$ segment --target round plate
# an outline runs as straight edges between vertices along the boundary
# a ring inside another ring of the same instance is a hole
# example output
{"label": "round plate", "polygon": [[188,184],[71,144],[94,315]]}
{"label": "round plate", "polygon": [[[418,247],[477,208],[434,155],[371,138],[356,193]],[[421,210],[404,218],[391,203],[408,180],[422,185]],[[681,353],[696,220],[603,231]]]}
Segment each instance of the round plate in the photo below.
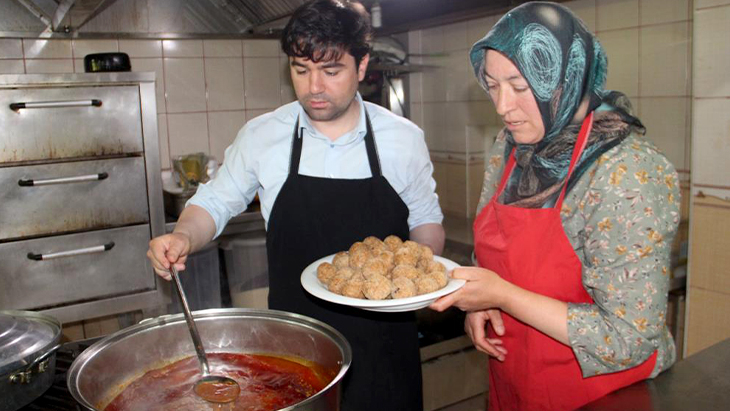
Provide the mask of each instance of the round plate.
{"label": "round plate", "polygon": [[[322,263],[327,262],[332,263],[334,254],[315,261],[305,268],[301,276],[301,283],[305,290],[314,296],[323,300],[338,304],[346,305],[366,310],[384,312],[400,312],[417,310],[428,306],[440,297],[456,291],[464,285],[466,281],[449,278],[448,284],[443,288],[431,293],[406,298],[379,300],[362,299],[343,296],[329,291],[317,278],[317,267]],[[460,266],[457,263],[439,256],[434,256],[434,260],[443,264],[448,272]]]}

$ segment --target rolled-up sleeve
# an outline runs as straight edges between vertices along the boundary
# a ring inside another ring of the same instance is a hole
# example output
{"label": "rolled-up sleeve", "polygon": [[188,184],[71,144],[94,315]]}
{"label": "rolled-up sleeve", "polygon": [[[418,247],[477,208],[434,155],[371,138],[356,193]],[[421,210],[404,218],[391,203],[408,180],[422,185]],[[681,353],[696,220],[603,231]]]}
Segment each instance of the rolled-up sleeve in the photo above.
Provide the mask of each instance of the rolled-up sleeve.
{"label": "rolled-up sleeve", "polygon": [[203,208],[212,216],[216,225],[216,232],[215,237],[219,236],[230,219],[246,210],[247,206],[254,198],[259,186],[255,168],[255,162],[250,160],[256,156],[248,147],[251,131],[245,125],[239,132],[233,144],[225,150],[225,159],[215,178],[205,184],[200,185],[195,195],[185,205],[195,205]]}
{"label": "rolled-up sleeve", "polygon": [[584,377],[620,371],[642,364],[668,337],[665,320],[670,268],[670,250],[679,219],[679,194],[677,173],[663,156],[644,147],[635,146],[618,156],[604,155],[599,161],[594,171],[583,176],[592,179],[591,185],[579,206],[585,219],[585,240],[581,258],[584,262],[583,285],[594,301],[594,304],[568,304],[568,331],[570,344],[579,362]]}
{"label": "rolled-up sleeve", "polygon": [[434,170],[422,131],[418,130],[418,137],[413,139],[409,162],[407,166],[407,185],[399,195],[409,210],[408,225],[411,230],[422,225],[432,223],[440,224],[444,218],[439,203],[438,196],[435,191],[436,183],[433,177]]}

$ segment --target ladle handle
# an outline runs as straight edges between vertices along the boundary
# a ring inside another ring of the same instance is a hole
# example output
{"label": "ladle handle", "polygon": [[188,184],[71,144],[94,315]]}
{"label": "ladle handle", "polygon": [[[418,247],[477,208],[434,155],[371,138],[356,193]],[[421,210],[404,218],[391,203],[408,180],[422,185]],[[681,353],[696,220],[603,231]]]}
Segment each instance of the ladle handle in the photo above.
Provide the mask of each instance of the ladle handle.
{"label": "ladle handle", "polygon": [[201,370],[204,376],[209,375],[210,371],[203,345],[198,332],[188,305],[178,274],[177,270],[172,263],[170,269],[175,285],[175,287],[182,303],[184,314],[193,342],[201,368]]}

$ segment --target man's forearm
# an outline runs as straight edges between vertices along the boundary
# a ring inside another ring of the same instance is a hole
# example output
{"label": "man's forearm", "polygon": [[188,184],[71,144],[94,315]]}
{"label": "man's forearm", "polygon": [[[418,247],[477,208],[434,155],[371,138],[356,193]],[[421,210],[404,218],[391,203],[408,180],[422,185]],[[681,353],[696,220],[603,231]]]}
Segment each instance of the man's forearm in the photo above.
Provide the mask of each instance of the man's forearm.
{"label": "man's forearm", "polygon": [[435,255],[440,255],[443,251],[445,239],[445,234],[442,224],[430,223],[428,224],[424,224],[414,228],[410,232],[410,239],[419,243],[430,247]]}
{"label": "man's forearm", "polygon": [[190,254],[201,249],[213,239],[216,231],[216,227],[215,222],[211,215],[203,208],[195,205],[190,205],[183,210],[174,228],[173,233],[177,233],[182,234],[188,237],[190,242]]}

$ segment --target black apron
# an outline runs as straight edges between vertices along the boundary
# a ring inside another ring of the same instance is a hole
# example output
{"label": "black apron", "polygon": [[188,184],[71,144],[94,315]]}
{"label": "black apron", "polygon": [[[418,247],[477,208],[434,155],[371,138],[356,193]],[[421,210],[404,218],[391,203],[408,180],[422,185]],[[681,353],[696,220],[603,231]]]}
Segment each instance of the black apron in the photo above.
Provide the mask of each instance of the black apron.
{"label": "black apron", "polygon": [[305,267],[319,258],[349,249],[353,243],[371,235],[383,239],[391,233],[405,240],[409,238],[408,209],[395,191],[382,175],[369,118],[366,111],[367,131],[365,141],[372,177],[363,179],[330,179],[299,175],[299,166],[303,140],[298,119],[294,130],[289,175],[277,197],[268,222],[267,247],[269,270],[269,308],[298,313],[323,321],[341,332],[352,346],[353,362],[343,381],[342,409],[348,411],[398,410],[409,411],[422,411],[422,385],[418,339],[414,313],[379,313],[361,310],[322,301],[306,293],[300,284],[300,276]]}

